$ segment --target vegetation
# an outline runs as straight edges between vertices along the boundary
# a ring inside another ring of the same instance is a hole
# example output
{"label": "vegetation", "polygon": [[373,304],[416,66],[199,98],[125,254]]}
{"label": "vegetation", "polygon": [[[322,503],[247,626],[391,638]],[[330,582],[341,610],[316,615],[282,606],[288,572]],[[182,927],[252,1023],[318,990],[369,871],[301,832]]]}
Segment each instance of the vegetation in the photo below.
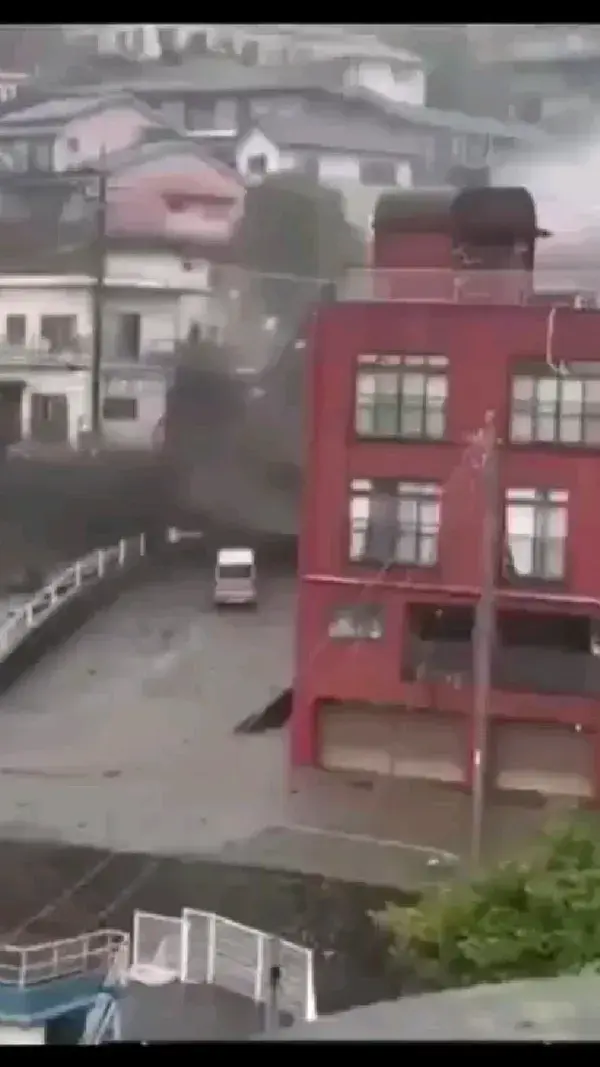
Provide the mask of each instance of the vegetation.
{"label": "vegetation", "polygon": [[427,893],[416,907],[404,908],[392,903],[373,917],[378,927],[389,935],[394,962],[405,967],[410,961],[422,977],[442,987],[577,974],[589,970],[600,970],[600,837],[591,823],[581,821],[546,833],[529,857],[500,864],[497,868],[465,885],[453,885]]}
{"label": "vegetation", "polygon": [[282,174],[266,177],[261,183],[249,188],[246,195],[245,210],[238,237],[238,262],[249,269],[264,274],[285,276],[278,284],[272,279],[265,287],[264,297],[269,309],[276,313],[297,279],[317,280],[333,280],[340,277],[346,267],[363,261],[364,253],[361,238],[346,218],[342,195],[336,190],[322,185],[315,179],[304,175]]}

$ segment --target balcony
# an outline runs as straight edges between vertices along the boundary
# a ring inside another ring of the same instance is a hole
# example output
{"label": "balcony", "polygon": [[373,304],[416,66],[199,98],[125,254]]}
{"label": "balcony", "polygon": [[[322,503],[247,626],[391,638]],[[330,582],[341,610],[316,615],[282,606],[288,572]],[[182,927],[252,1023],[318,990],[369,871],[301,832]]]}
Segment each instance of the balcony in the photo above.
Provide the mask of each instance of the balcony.
{"label": "balcony", "polygon": [[[499,690],[529,692],[537,694],[594,697],[600,696],[600,659],[586,653],[566,652],[535,647],[501,648],[496,649],[493,657],[492,676],[493,687]],[[412,638],[403,658],[403,675],[407,680],[450,681],[472,677],[473,651],[471,642],[431,642]]]}
{"label": "balcony", "polygon": [[89,365],[91,358],[91,345],[89,339],[75,339],[72,345],[66,346],[58,351],[51,350],[49,344],[42,342],[31,345],[14,345],[0,340],[0,368],[8,366],[25,368],[32,367],[63,367],[80,366],[85,367]]}
{"label": "balcony", "polygon": [[522,305],[546,303],[579,307],[588,306],[600,291],[600,270],[543,269],[535,271],[533,276],[526,270],[498,270],[458,271],[447,269],[367,269],[357,268],[349,270],[337,286],[336,297],[339,302],[417,302]]}

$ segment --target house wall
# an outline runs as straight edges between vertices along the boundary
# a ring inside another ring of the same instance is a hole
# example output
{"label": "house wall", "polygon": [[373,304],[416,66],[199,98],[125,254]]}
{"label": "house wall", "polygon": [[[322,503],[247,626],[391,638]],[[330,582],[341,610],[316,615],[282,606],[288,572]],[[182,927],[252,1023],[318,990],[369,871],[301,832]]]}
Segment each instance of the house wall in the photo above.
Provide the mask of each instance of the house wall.
{"label": "house wall", "polygon": [[[496,410],[498,434],[504,440],[508,438],[510,364],[523,359],[545,361],[548,309],[537,307],[476,306],[439,303],[383,303],[321,306],[315,336],[310,402],[315,411],[306,508],[312,517],[303,545],[304,571],[331,575],[349,572],[345,559],[348,481],[353,478],[411,476],[445,482],[455,470],[462,471],[465,443],[484,423],[487,410]],[[451,363],[446,438],[442,444],[402,445],[356,441],[351,434],[357,355],[372,352],[402,352],[446,355]],[[600,538],[600,510],[596,506],[596,486],[600,460],[594,450],[582,451],[575,462],[570,448],[537,449],[515,446],[503,448],[500,463],[500,486],[542,486],[569,490],[569,595],[600,598],[600,557],[595,548]],[[455,477],[456,492],[445,494],[439,572],[426,577],[412,576],[412,581],[439,583],[441,575],[445,585],[480,586],[479,549],[483,499],[467,482]],[[596,360],[600,335],[600,312],[562,309],[555,337],[554,360]]]}
{"label": "house wall", "polygon": [[[146,353],[172,351],[177,341],[185,339],[192,325],[197,323],[201,328],[214,323],[219,303],[205,288],[208,276],[208,265],[202,261],[187,272],[178,264],[175,257],[161,265],[160,257],[148,257],[149,277],[140,278],[139,267],[145,266],[142,257],[117,255],[109,259],[108,286],[104,303],[103,354],[106,359],[117,357],[117,317],[124,313],[139,314],[141,319],[141,361]],[[76,335],[80,340],[80,350],[89,353],[93,328],[93,306],[90,282],[83,277],[71,279],[71,284],[55,284],[61,280],[49,278],[45,284],[31,285],[32,278],[0,279],[0,363],[2,359],[1,348],[7,333],[6,318],[10,315],[25,316],[25,348],[44,348],[41,336],[41,320],[43,316],[73,316],[76,320]],[[157,288],[135,289],[136,282],[156,280]],[[110,281],[119,281],[119,289],[111,291]],[[172,291],[166,291],[172,282]],[[183,287],[189,278],[188,288]]]}
{"label": "house wall", "polygon": [[[148,449],[153,448],[153,436],[166,407],[167,380],[158,372],[149,375],[142,372],[132,372],[125,376],[123,371],[117,369],[104,372],[101,384],[101,401],[113,396],[133,398],[138,402],[135,417],[120,419],[102,418],[103,434],[106,444],[113,447]],[[68,422],[68,445],[76,449],[80,430],[90,422],[91,406],[90,376],[88,371],[80,370],[75,371],[37,368],[19,375],[19,380],[25,380],[21,403],[22,440],[26,442],[32,439],[31,413],[33,396],[65,396],[67,400]],[[0,382],[18,379],[14,372],[0,371]]]}
{"label": "house wall", "polygon": [[[369,233],[372,212],[382,192],[387,191],[388,186],[364,185],[360,178],[360,155],[338,153],[314,150],[309,153],[317,158],[319,180],[339,190],[343,196],[349,222]],[[237,153],[237,166],[240,173],[249,181],[254,180],[251,174],[250,162],[253,158],[264,156],[267,174],[275,174],[287,170],[301,170],[307,150],[289,151],[283,152],[260,131],[255,129],[242,143]],[[413,183],[412,164],[409,159],[395,162],[396,186],[400,188],[411,188]]]}
{"label": "house wall", "polygon": [[368,89],[396,103],[405,103],[424,107],[426,103],[426,76],[423,68],[403,66],[389,62],[373,60],[355,63],[349,67],[345,75],[345,81],[348,86],[356,86]]}
{"label": "house wall", "polygon": [[61,171],[99,159],[103,153],[115,152],[126,148],[140,140],[143,130],[159,124],[133,107],[122,106],[106,109],[99,113],[76,118],[67,124],[55,141],[54,148],[54,170]]}
{"label": "house wall", "polygon": [[109,227],[112,233],[129,234],[160,235],[178,242],[183,240],[218,246],[229,242],[243,213],[245,186],[234,171],[189,152],[173,153],[155,158],[145,164],[128,167],[127,176],[120,175],[109,189]]}
{"label": "house wall", "polygon": [[[470,715],[473,695],[468,687],[403,681],[401,668],[403,612],[409,586],[411,600],[434,598],[450,587],[474,598],[483,583],[481,542],[485,505],[483,481],[465,454],[467,441],[484,425],[487,411],[495,411],[499,440],[508,441],[511,364],[518,360],[546,362],[548,308],[385,302],[320,307],[309,352],[308,409],[311,415],[300,543],[301,585],[298,620],[298,665],[310,663],[310,670],[298,670],[293,719],[293,760],[297,763],[313,763],[315,751],[314,707],[318,698],[352,698],[413,707],[438,707]],[[373,579],[373,570],[348,563],[348,486],[353,477],[433,481],[444,486],[438,565],[430,569],[387,567],[383,586],[377,586],[377,600],[383,603],[390,623],[384,642],[354,642],[351,657],[343,652],[348,645],[327,640],[324,628],[334,605],[364,597],[364,589]],[[366,353],[438,354],[448,356],[450,381],[446,439],[440,445],[357,441],[353,433],[357,356]],[[503,445],[499,457],[499,507],[506,488],[535,487],[569,491],[567,575],[559,590],[567,599],[588,598],[600,605],[600,510],[597,505],[599,458],[594,450]],[[494,713],[500,716],[538,718],[591,725],[597,714],[597,703],[589,698],[494,692]],[[554,359],[597,361],[600,313],[564,309],[555,336]],[[346,586],[334,581],[335,575],[355,580]],[[589,600],[584,599],[583,610],[590,611]]]}
{"label": "house wall", "polygon": [[[251,169],[250,162],[253,158],[263,156],[265,160],[265,169],[267,174],[279,173],[281,169],[281,160],[282,154],[277,146],[270,141],[260,130],[254,130],[241,142],[236,153],[236,164],[238,172],[245,178],[249,177]],[[296,156],[288,153],[288,159],[294,160]]]}
{"label": "house wall", "polygon": [[77,335],[83,338],[91,334],[91,301],[89,292],[86,288],[58,287],[47,288],[42,285],[35,287],[25,284],[29,280],[25,280],[22,288],[19,284],[20,279],[13,277],[8,285],[8,279],[0,278],[0,338],[6,344],[6,319],[8,315],[23,315],[26,320],[26,345],[33,348],[39,347],[41,343],[41,318],[45,315],[73,315],[77,321]]}

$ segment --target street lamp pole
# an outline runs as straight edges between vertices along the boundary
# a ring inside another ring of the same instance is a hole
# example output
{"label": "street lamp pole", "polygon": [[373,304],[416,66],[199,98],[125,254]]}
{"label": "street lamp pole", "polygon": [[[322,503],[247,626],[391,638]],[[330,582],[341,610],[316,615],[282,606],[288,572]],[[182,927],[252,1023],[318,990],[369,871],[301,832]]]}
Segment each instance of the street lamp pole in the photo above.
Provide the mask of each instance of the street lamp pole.
{"label": "street lamp pole", "polygon": [[494,412],[488,412],[483,432],[482,476],[484,495],[484,508],[481,562],[482,578],[481,592],[477,606],[473,636],[473,665],[474,687],[473,722],[473,776],[471,842],[471,862],[474,869],[481,865],[488,766],[488,742],[492,677],[492,666],[496,625],[495,591],[499,524],[498,507],[499,479],[497,442]]}

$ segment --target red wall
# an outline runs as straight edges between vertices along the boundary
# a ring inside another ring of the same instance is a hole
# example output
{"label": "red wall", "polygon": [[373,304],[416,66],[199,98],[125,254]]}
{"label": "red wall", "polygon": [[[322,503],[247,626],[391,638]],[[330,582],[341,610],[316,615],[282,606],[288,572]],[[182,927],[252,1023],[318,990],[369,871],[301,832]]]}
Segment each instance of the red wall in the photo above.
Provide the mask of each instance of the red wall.
{"label": "red wall", "polygon": [[[508,436],[508,402],[511,365],[523,359],[545,359],[547,310],[543,308],[400,304],[334,305],[321,310],[315,325],[309,360],[309,443],[304,498],[300,564],[302,574],[330,574],[357,573],[347,562],[349,481],[357,477],[431,478],[445,484],[438,569],[406,575],[417,581],[448,585],[478,585],[482,512],[481,481],[464,456],[470,435],[482,427],[487,410],[496,410],[499,437]],[[356,358],[359,354],[393,352],[445,354],[451,360],[446,443],[420,445],[355,441],[353,431]],[[569,594],[600,598],[600,510],[595,500],[600,479],[600,452],[554,447],[511,446],[502,450],[500,469],[501,487],[535,486],[569,490]],[[600,360],[600,312],[560,309],[556,319],[554,347],[555,360]]]}
{"label": "red wall", "polygon": [[[317,705],[319,700],[330,698],[421,708],[440,708],[450,713],[471,714],[474,693],[469,685],[459,688],[446,683],[407,682],[401,679],[404,615],[407,593],[390,587],[378,587],[372,596],[384,610],[384,638],[379,641],[354,642],[328,639],[327,629],[332,610],[345,604],[369,601],[368,582],[364,586],[345,589],[335,582],[313,582],[305,580],[301,584],[298,611],[297,646],[297,669],[294,681],[294,706],[292,720],[292,761],[294,765],[314,765],[317,761]],[[495,691],[493,703],[493,717],[568,722],[597,730],[597,700],[573,696],[566,704],[564,696],[557,696]]]}
{"label": "red wall", "polygon": [[[495,410],[498,433],[503,440],[508,434],[508,406],[511,365],[521,360],[545,359],[547,308],[385,303],[368,305],[338,304],[321,309],[315,323],[309,358],[309,441],[300,548],[301,585],[297,632],[297,666],[292,724],[292,758],[295,765],[315,762],[315,701],[329,697],[433,706],[470,713],[471,692],[444,686],[400,682],[404,593],[389,587],[377,592],[387,614],[384,641],[350,644],[327,639],[327,622],[333,607],[365,596],[358,587],[346,588],[312,580],[317,576],[361,575],[361,571],[347,562],[349,481],[354,477],[430,478],[446,485],[442,506],[439,567],[425,571],[395,568],[390,579],[408,580],[418,586],[480,586],[480,543],[483,513],[481,480],[463,457],[470,435],[483,425],[487,410]],[[446,443],[417,445],[356,441],[353,434],[356,357],[362,353],[446,354],[451,364]],[[501,487],[546,487],[569,490],[568,594],[600,599],[600,509],[597,503],[597,486],[600,481],[600,451],[514,446],[502,450],[500,462]],[[600,313],[560,309],[556,317],[553,355],[556,360],[600,360]],[[597,706],[593,701],[545,696],[499,693],[494,696],[494,714],[562,719],[584,724],[593,722]]]}

